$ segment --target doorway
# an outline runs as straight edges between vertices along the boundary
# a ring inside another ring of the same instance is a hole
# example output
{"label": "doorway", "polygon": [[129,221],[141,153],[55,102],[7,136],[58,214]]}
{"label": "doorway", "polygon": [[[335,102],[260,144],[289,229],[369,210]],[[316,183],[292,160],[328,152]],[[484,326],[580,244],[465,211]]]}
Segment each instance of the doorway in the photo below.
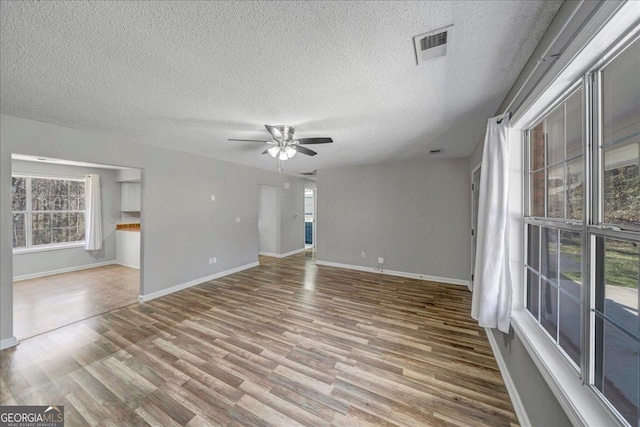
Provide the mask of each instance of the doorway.
{"label": "doorway", "polygon": [[472,289],[473,285],[475,265],[476,255],[477,236],[478,216],[479,194],[481,170],[480,164],[473,169],[472,175],[471,190],[472,211],[471,238],[471,266],[470,289]]}
{"label": "doorway", "polygon": [[[137,302],[141,293],[140,264],[141,253],[140,242],[141,187],[142,173],[140,169],[23,155],[12,154],[13,284],[14,334],[19,341]],[[137,184],[136,206],[125,207],[122,188],[125,181]],[[122,233],[126,233],[126,247],[129,258],[126,263],[122,262]]]}
{"label": "doorway", "polygon": [[281,225],[280,216],[280,187],[265,185],[259,185],[259,192],[258,226],[259,236],[259,255],[263,257],[271,257],[275,258],[279,257],[280,251],[280,229]]}
{"label": "doorway", "polygon": [[317,210],[316,201],[316,188],[305,188],[304,195],[304,206],[305,228],[305,250],[309,250],[314,251],[316,246],[317,233],[316,220],[316,214]]}

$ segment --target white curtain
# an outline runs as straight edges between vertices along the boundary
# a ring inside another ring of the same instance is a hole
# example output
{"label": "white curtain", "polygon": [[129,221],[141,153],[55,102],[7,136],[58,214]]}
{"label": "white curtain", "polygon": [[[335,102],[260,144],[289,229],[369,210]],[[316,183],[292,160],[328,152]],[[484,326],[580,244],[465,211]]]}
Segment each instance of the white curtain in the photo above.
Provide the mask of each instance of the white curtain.
{"label": "white curtain", "polygon": [[101,207],[100,184],[99,175],[95,174],[85,175],[85,250],[96,251],[102,249],[102,230]]}
{"label": "white curtain", "polygon": [[486,132],[481,167],[477,233],[477,244],[472,301],[472,316],[482,327],[497,328],[504,333],[508,333],[510,324],[512,301],[512,289],[509,259],[508,171],[509,153],[509,117],[499,116],[489,119]]}

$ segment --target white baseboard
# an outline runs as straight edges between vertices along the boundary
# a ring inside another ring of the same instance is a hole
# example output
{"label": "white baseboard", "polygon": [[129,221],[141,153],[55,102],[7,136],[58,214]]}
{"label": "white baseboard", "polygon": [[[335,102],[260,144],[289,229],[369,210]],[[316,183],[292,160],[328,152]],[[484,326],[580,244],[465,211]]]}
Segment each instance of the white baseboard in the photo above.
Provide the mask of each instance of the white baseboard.
{"label": "white baseboard", "polygon": [[141,302],[147,302],[160,297],[192,287],[206,282],[212,280],[258,266],[259,266],[259,262],[254,262],[248,264],[200,278],[196,279],[155,292],[145,295],[139,295],[138,300]]}
{"label": "white baseboard", "polygon": [[502,376],[517,417],[520,425],[524,427],[532,426],[523,403],[512,379],[501,352],[490,328],[485,328],[486,334]]}
{"label": "white baseboard", "polygon": [[296,250],[281,254],[274,253],[268,252],[258,252],[259,255],[267,256],[269,257],[282,258],[290,256],[299,253],[303,252],[306,248],[302,248],[300,249],[296,249]]}
{"label": "white baseboard", "polygon": [[132,268],[140,270],[140,266],[137,266],[129,265],[121,263],[117,263],[117,264],[125,267]]}
{"label": "white baseboard", "polygon": [[18,342],[15,336],[6,339],[0,340],[0,350],[3,350],[18,345]]}
{"label": "white baseboard", "polygon": [[316,264],[326,266],[350,269],[360,271],[383,274],[428,281],[465,286],[469,287],[469,281],[465,280],[420,274],[405,272],[390,270],[385,269],[381,271],[371,267],[366,267],[332,262],[319,260],[316,260]]}
{"label": "white baseboard", "polygon": [[279,255],[279,256],[277,257],[282,258],[297,254],[305,251],[305,247],[298,249],[285,253]]}
{"label": "white baseboard", "polygon": [[55,270],[23,275],[13,277],[14,282],[18,281],[25,280],[53,275],[58,274],[89,269],[110,265],[116,264],[115,259],[110,261],[102,262],[71,267]]}

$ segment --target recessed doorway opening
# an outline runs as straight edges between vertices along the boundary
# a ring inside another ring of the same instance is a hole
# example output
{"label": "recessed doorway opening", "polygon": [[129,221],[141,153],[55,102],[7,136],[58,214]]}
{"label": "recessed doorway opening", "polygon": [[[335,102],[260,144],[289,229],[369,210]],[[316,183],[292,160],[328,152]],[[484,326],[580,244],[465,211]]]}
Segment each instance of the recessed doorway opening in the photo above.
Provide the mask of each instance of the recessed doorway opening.
{"label": "recessed doorway opening", "polygon": [[13,282],[14,334],[19,341],[137,302],[141,291],[141,251],[142,173],[140,169],[16,154],[12,154]]}

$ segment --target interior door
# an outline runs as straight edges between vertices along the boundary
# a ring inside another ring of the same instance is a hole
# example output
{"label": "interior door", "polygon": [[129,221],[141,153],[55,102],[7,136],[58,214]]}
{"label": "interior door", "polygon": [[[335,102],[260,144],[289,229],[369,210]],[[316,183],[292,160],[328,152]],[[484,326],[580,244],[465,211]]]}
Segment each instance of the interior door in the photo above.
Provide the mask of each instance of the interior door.
{"label": "interior door", "polygon": [[473,285],[474,274],[476,253],[477,228],[478,220],[479,189],[480,185],[480,174],[481,170],[479,165],[476,170],[472,174],[472,213],[471,242],[472,246],[471,255],[471,279],[470,283]]}

